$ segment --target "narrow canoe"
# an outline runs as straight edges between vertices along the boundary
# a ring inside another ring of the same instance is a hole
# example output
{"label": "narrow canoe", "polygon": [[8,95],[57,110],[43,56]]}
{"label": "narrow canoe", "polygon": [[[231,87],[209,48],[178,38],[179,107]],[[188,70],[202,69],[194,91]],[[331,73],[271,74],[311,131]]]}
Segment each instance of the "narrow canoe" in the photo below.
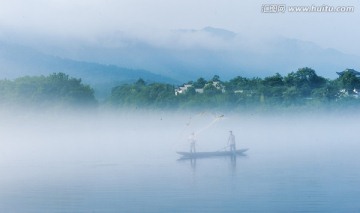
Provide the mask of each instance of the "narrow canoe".
{"label": "narrow canoe", "polygon": [[209,157],[224,156],[242,155],[244,155],[244,153],[249,149],[239,149],[234,152],[230,151],[224,151],[206,152],[194,152],[196,153],[188,152],[176,152],[181,155],[182,155],[182,158],[205,158]]}

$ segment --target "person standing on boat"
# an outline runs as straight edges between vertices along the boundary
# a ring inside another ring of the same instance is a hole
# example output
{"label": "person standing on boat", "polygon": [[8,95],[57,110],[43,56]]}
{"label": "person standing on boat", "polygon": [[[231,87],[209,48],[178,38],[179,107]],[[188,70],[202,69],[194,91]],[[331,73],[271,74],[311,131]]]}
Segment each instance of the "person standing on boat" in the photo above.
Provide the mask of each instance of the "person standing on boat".
{"label": "person standing on boat", "polygon": [[230,148],[231,153],[232,152],[236,152],[236,146],[235,137],[232,132],[231,130],[230,133],[228,140],[228,144]]}
{"label": "person standing on boat", "polygon": [[195,149],[196,141],[195,134],[196,133],[192,132],[188,139],[190,143],[190,151],[191,153],[195,153],[196,151],[196,147]]}

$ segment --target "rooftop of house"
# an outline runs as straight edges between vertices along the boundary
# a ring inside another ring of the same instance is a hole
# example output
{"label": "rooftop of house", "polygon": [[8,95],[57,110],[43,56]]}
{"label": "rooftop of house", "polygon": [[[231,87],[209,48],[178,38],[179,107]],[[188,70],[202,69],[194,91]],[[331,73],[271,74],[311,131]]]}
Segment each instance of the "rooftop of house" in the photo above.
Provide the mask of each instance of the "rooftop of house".
{"label": "rooftop of house", "polygon": [[342,76],[344,73],[349,72],[357,76],[360,76],[360,72],[357,71],[353,69],[347,69],[341,72],[335,72],[340,76]]}

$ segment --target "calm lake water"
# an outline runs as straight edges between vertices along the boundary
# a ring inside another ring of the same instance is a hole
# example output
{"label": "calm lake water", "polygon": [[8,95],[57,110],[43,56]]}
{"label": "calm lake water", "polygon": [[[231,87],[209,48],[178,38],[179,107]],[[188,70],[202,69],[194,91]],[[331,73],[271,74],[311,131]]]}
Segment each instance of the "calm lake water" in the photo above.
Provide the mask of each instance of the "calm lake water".
{"label": "calm lake water", "polygon": [[[225,115],[210,113],[190,114],[155,113],[150,115],[121,113],[109,114],[82,117],[57,115],[45,116],[30,115],[13,117],[8,116],[0,122],[0,212],[24,213],[55,212],[306,212],[360,212],[360,145],[358,116],[330,115],[273,116],[247,115]],[[249,148],[247,155],[238,157],[233,161],[227,157],[200,159],[195,161],[179,160],[176,151],[190,149],[186,137],[194,130],[197,135],[197,149],[203,151],[214,151],[225,147],[229,129],[235,133],[238,148]]]}

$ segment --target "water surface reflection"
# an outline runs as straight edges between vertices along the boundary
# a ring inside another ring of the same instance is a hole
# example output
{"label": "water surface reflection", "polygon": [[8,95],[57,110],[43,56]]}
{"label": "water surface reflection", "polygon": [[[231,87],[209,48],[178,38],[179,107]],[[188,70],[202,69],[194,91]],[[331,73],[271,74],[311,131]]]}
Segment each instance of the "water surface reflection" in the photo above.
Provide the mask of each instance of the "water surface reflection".
{"label": "water surface reflection", "polygon": [[[0,212],[30,213],[75,212],[242,212],[358,212],[360,208],[358,201],[360,194],[360,147],[357,135],[356,118],[335,118],[329,117],[320,121],[312,119],[246,118],[235,116],[205,134],[199,138],[199,147],[203,150],[215,150],[223,144],[228,128],[237,132],[237,147],[250,147],[247,156],[225,157],[185,160],[177,160],[176,151],[188,148],[188,141],[173,140],[178,133],[179,119],[155,119],[151,116],[138,118],[127,115],[126,120],[123,116],[89,118],[82,121],[65,118],[61,121],[47,118],[43,123],[37,120],[36,125],[31,121],[0,125],[3,129],[0,135]],[[337,127],[338,122],[342,122],[342,132]],[[259,128],[262,134],[258,134]]]}

